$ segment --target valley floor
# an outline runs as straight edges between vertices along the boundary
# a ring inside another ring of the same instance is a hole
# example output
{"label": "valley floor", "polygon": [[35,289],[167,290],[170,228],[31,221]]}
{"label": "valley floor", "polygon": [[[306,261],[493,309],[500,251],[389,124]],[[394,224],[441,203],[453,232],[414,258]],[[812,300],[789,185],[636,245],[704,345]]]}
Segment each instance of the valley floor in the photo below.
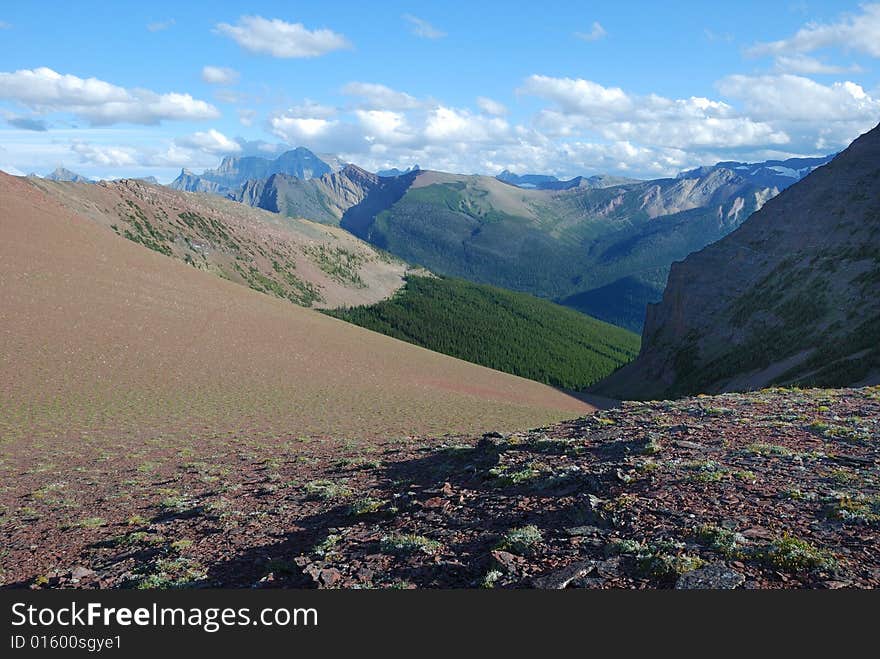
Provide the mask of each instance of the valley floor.
{"label": "valley floor", "polygon": [[233,440],[214,444],[210,454],[183,441],[162,462],[104,447],[108,469],[99,462],[70,462],[67,477],[48,469],[8,470],[0,498],[1,578],[7,587],[457,587],[630,588],[691,587],[796,588],[878,587],[880,576],[880,388],[832,390],[775,390],[658,402],[631,403],[535,431],[477,437],[424,437],[382,442]]}

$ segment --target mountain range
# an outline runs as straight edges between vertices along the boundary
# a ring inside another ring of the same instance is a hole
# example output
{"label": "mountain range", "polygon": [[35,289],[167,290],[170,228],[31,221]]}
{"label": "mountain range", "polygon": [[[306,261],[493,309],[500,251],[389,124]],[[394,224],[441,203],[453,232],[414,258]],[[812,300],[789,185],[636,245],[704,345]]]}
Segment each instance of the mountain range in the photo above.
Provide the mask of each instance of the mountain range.
{"label": "mountain range", "polygon": [[499,180],[524,189],[563,190],[580,187],[593,188],[602,188],[631,183],[638,183],[637,179],[623,177],[603,175],[597,175],[589,177],[578,176],[567,180],[561,180],[551,175],[535,174],[517,175],[505,169],[495,177]]}
{"label": "mountain range", "polygon": [[[751,163],[728,162],[684,172],[677,177],[644,181],[604,176],[578,177],[565,181],[542,175],[517,176],[506,170],[496,177],[451,174],[418,169],[382,171],[395,176],[380,176],[350,164],[336,171],[314,164],[321,160],[302,147],[274,159],[226,158],[219,168],[198,176],[184,173],[171,185],[180,189],[214,192],[258,208],[339,226],[382,249],[438,273],[528,293],[550,299],[597,318],[638,332],[642,329],[646,304],[660,300],[670,265],[729,233],[773,196],[828,160],[821,158]],[[314,166],[303,170],[304,161]]]}
{"label": "mountain range", "polygon": [[729,235],[673,265],[661,303],[649,307],[639,359],[617,372],[600,387],[604,392],[628,397],[651,398],[762,388],[773,384],[828,387],[880,383],[880,126],[858,138],[850,147],[771,200]]}
{"label": "mountain range", "polygon": [[198,175],[186,169],[170,184],[172,188],[185,191],[206,192],[218,194],[226,194],[234,191],[247,181],[267,178],[275,174],[283,173],[303,180],[307,180],[327,174],[340,167],[336,158],[323,159],[304,147],[299,147],[285,152],[273,159],[257,156],[225,156],[216,169],[209,169]]}

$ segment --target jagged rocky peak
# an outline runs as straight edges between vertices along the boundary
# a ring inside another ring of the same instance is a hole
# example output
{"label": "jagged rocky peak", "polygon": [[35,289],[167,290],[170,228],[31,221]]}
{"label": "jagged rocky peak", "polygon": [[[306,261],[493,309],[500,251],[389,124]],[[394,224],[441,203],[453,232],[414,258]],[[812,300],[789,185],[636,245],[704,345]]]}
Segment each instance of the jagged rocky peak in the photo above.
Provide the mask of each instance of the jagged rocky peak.
{"label": "jagged rocky peak", "polygon": [[68,169],[62,166],[58,166],[55,170],[44,177],[49,180],[64,182],[92,182],[90,179]]}

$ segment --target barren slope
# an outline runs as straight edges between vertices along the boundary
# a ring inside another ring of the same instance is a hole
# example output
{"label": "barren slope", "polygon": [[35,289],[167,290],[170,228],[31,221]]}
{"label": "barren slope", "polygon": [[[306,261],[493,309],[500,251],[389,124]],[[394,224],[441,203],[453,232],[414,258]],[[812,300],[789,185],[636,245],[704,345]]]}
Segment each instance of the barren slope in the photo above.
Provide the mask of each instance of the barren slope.
{"label": "barren slope", "polygon": [[102,428],[149,437],[157,431],[191,433],[197,442],[212,432],[243,430],[251,433],[365,437],[479,428],[496,423],[519,427],[580,413],[589,408],[574,399],[538,384],[475,366],[381,336],[249,290],[133,244],[62,207],[22,179],[0,176],[0,288],[3,297],[0,312],[2,411],[0,427],[5,442],[52,437],[58,434],[73,438]]}

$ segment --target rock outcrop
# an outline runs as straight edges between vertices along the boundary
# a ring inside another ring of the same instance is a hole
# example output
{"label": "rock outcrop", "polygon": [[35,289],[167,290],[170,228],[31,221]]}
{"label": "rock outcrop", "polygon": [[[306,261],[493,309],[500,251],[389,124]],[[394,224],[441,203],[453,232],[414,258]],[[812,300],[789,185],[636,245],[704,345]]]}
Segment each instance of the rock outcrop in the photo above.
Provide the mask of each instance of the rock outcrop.
{"label": "rock outcrop", "polygon": [[732,233],[672,266],[662,301],[648,308],[640,357],[598,386],[604,394],[630,398],[652,398],[753,389],[773,384],[836,386],[868,384],[880,381],[880,126],[857,139],[847,150],[768,202]]}

